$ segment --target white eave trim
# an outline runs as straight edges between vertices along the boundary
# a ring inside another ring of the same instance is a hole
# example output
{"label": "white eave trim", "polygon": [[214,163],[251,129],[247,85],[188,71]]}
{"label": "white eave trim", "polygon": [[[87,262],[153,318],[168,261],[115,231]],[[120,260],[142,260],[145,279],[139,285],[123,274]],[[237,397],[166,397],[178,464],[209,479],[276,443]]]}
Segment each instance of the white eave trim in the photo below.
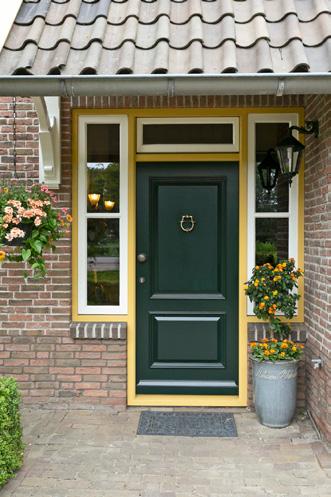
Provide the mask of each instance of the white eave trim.
{"label": "white eave trim", "polygon": [[22,3],[22,0],[11,0],[6,2],[6,5],[1,5],[1,11],[0,34],[0,52],[1,52],[10,31],[17,15]]}
{"label": "white eave trim", "polygon": [[59,188],[61,180],[60,145],[60,97],[54,96],[50,97],[33,97],[32,99],[38,116],[39,124],[39,181],[52,188]]}
{"label": "white eave trim", "polygon": [[181,74],[161,75],[156,74],[148,75],[95,75],[61,76],[56,75],[46,76],[0,76],[0,96],[40,96],[44,95],[73,97],[78,96],[94,96],[109,95],[118,96],[161,95],[165,96],[186,95],[250,95],[259,94],[280,96],[287,94],[331,94],[331,73],[289,73],[285,74],[267,73],[259,73],[255,74],[193,74],[185,75]]}

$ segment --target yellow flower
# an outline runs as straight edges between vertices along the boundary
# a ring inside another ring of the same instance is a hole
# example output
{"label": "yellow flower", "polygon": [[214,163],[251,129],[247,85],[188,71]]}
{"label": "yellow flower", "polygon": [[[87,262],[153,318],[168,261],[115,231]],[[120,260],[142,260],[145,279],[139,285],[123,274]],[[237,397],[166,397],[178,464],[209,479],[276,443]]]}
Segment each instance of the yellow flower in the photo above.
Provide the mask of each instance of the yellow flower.
{"label": "yellow flower", "polygon": [[276,290],[272,292],[273,296],[277,296],[278,295],[278,291]]}
{"label": "yellow flower", "polygon": [[258,266],[255,266],[255,269],[258,270],[260,269],[260,266],[256,265]]}
{"label": "yellow flower", "polygon": [[6,187],[4,187],[3,190],[4,193],[8,193],[9,189]]}
{"label": "yellow flower", "polygon": [[276,343],[277,343],[277,339],[273,338],[272,337],[271,342]]}
{"label": "yellow flower", "polygon": [[258,309],[263,309],[265,307],[265,303],[264,302],[260,302],[262,303],[259,303],[258,307],[260,308]]}
{"label": "yellow flower", "polygon": [[283,268],[286,268],[286,264],[287,266],[286,262],[283,262],[282,265]]}
{"label": "yellow flower", "polygon": [[270,354],[275,354],[276,352],[276,350],[274,349],[270,349]]}
{"label": "yellow flower", "polygon": [[0,263],[4,261],[6,257],[6,253],[4,251],[0,251]]}
{"label": "yellow flower", "polygon": [[269,300],[269,296],[265,295],[267,296],[264,296],[264,300]]}
{"label": "yellow flower", "polygon": [[280,347],[282,349],[287,349],[288,347],[287,343],[285,343],[283,342]]}
{"label": "yellow flower", "polygon": [[71,215],[69,214],[66,215],[66,220],[70,223],[71,223],[73,219]]}
{"label": "yellow flower", "polygon": [[254,282],[254,286],[257,287],[259,285],[259,281],[257,278]]}
{"label": "yellow flower", "polygon": [[266,350],[265,349],[264,354],[265,356],[269,356],[270,355],[270,351]]}
{"label": "yellow flower", "polygon": [[257,343],[255,342],[251,342],[250,345],[252,347],[256,347],[257,345]]}
{"label": "yellow flower", "polygon": [[283,357],[281,358],[285,357],[286,353],[283,351],[281,352],[280,353],[280,357]]}
{"label": "yellow flower", "polygon": [[296,352],[297,351],[297,347],[295,346],[293,346],[292,349],[293,352]]}

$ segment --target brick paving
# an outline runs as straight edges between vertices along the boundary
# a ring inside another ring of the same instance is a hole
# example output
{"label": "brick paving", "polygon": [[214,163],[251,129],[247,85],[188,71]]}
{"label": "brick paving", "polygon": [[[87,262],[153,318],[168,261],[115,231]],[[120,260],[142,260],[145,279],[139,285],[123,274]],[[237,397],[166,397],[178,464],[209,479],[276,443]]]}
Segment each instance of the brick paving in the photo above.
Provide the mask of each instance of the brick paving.
{"label": "brick paving", "polygon": [[331,452],[327,445],[319,440],[308,419],[302,414],[289,428],[278,430],[265,428],[256,421],[255,414],[244,410],[235,412],[239,438],[199,438],[177,437],[136,436],[139,413],[139,409],[116,413],[104,408],[95,410],[79,409],[24,409],[25,438],[27,446],[24,466],[15,478],[0,491],[0,497],[232,497],[305,497],[331,497]]}

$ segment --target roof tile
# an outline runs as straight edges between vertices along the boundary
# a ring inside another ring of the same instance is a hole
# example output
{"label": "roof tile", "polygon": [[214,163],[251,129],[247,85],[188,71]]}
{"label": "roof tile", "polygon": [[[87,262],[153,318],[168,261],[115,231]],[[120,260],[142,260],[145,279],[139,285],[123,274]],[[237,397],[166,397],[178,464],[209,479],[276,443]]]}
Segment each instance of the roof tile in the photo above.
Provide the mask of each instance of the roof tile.
{"label": "roof tile", "polygon": [[64,74],[173,73],[270,72],[331,71],[331,0],[114,0],[24,0],[0,57],[0,73]]}

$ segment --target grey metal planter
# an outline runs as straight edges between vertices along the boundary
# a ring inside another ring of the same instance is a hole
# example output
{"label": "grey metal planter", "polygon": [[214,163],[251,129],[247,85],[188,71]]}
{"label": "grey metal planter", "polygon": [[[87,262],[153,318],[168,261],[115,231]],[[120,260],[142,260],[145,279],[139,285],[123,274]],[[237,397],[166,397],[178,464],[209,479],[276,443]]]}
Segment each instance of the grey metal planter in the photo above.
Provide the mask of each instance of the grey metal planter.
{"label": "grey metal planter", "polygon": [[254,399],[256,413],[261,423],[266,426],[274,428],[282,428],[288,426],[291,422],[295,414],[296,400],[297,375],[298,361],[278,361],[274,363],[269,361],[259,362],[251,357],[253,368],[253,377]]}

